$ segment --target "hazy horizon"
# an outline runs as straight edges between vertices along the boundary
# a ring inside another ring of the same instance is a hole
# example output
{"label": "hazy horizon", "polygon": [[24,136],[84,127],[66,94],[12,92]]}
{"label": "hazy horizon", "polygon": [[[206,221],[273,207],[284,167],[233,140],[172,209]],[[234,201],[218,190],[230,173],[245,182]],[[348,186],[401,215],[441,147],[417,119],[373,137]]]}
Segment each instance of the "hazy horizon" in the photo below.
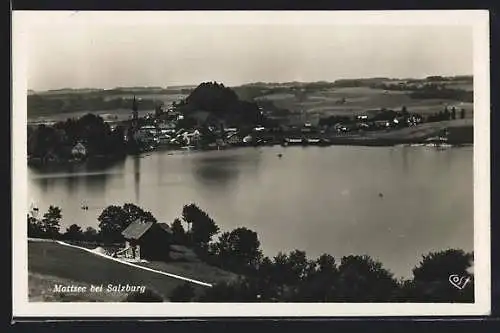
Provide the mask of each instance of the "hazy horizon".
{"label": "hazy horizon", "polygon": [[[147,85],[141,86],[135,85],[107,87],[61,87],[42,90],[37,90],[28,88],[29,91],[40,92],[64,90],[89,90],[93,89],[98,90],[108,90],[130,88],[149,88],[151,89],[156,88],[169,89],[189,87],[195,87],[204,82],[212,82],[216,80],[207,80],[205,81],[197,82],[164,86],[156,85]],[[353,77],[347,78],[343,77],[335,80],[326,80],[304,81],[267,81],[269,82],[260,81],[244,82],[237,85],[226,85],[224,82],[216,81],[217,83],[221,83],[228,87],[237,87],[241,86],[261,83],[264,84],[276,84],[299,83],[312,83],[323,82],[332,83],[337,80],[352,79],[365,79],[386,78],[383,76],[372,76],[368,77]],[[465,74],[446,75],[436,74],[432,74],[421,77],[387,77],[388,79],[395,80],[425,79],[428,76],[441,76],[445,77],[466,76],[473,77],[473,74],[463,73]]]}
{"label": "hazy horizon", "polygon": [[294,24],[287,22],[281,25],[271,24],[199,24],[187,23],[170,25],[137,23],[131,20],[121,20],[119,24],[93,23],[68,20],[54,23],[47,21],[28,31],[28,90],[43,91],[61,89],[110,89],[118,87],[160,87],[196,85],[202,82],[215,81],[231,86],[260,82],[271,83],[333,81],[340,79],[349,79],[379,77],[400,78],[424,78],[431,75],[451,76],[460,75],[473,75],[473,39],[471,27],[466,25],[358,25]]}

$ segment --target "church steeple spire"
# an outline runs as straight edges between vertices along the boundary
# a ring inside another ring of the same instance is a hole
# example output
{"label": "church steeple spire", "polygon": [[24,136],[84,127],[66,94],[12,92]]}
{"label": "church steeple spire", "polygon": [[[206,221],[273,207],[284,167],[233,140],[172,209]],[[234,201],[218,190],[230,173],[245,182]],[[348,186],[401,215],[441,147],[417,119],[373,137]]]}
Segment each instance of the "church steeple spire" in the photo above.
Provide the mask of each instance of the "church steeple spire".
{"label": "church steeple spire", "polygon": [[138,118],[138,107],[136,97],[134,94],[132,106],[132,107],[133,118],[136,122]]}

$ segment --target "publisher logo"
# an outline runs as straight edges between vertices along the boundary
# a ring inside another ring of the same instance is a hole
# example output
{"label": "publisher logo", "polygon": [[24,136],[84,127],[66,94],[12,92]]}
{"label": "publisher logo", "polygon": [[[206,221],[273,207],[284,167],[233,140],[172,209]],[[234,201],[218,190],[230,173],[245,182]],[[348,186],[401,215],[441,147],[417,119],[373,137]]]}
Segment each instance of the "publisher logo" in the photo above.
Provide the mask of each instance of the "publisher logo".
{"label": "publisher logo", "polygon": [[449,282],[455,287],[460,290],[464,289],[466,285],[470,282],[470,277],[464,276],[460,277],[459,275],[453,274],[449,276]]}

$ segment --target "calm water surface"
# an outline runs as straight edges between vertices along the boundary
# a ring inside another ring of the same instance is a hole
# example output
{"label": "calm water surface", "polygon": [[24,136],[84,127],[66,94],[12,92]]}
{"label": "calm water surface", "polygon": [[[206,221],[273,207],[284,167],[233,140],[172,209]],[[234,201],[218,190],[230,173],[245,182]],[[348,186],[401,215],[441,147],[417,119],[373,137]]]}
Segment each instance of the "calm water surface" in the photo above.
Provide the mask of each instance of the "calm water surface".
{"label": "calm water surface", "polygon": [[[64,228],[74,223],[97,228],[97,218],[106,206],[114,204],[134,203],[153,213],[160,222],[170,222],[180,215],[184,204],[195,203],[210,214],[224,232],[243,225],[257,232],[265,254],[270,256],[295,249],[305,250],[311,258],[326,252],[338,258],[350,254],[367,254],[379,260],[397,276],[409,276],[422,255],[430,251],[451,248],[473,249],[473,147],[465,147],[442,150],[426,147],[334,147],[266,147],[204,152],[155,152],[138,157],[130,157],[111,166],[94,165],[66,167],[58,170],[29,170],[29,203],[34,202],[43,213],[51,203],[62,208]],[[83,211],[81,205],[87,205],[90,209]],[[282,158],[277,158],[277,153],[284,153]]]}

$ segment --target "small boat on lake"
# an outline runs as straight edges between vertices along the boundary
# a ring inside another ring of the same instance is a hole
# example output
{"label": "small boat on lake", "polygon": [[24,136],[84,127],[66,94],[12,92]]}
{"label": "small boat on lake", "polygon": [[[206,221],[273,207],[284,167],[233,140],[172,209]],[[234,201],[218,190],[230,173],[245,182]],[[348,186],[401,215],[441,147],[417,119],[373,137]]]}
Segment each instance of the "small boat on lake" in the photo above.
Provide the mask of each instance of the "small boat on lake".
{"label": "small boat on lake", "polygon": [[304,142],[304,140],[300,138],[285,138],[284,143],[285,146],[292,145],[302,145]]}
{"label": "small boat on lake", "polygon": [[444,148],[452,147],[452,145],[448,144],[448,138],[445,136],[434,136],[436,137],[431,137],[426,139],[425,142],[425,146],[429,147],[433,147]]}
{"label": "small boat on lake", "polygon": [[306,139],[306,143],[310,145],[319,145],[321,143],[321,139],[317,138],[308,138],[310,139]]}

